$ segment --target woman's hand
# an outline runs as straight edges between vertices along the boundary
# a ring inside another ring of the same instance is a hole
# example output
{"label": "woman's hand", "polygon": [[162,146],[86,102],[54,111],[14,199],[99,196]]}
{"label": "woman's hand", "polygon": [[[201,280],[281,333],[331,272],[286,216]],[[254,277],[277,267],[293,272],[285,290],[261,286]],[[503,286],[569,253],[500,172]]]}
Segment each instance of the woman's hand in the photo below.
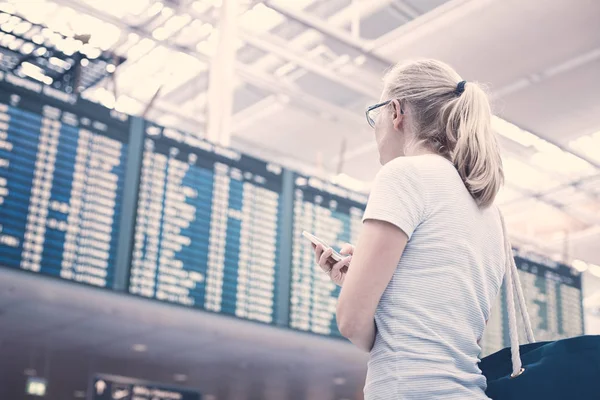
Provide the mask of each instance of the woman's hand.
{"label": "woman's hand", "polygon": [[341,247],[340,254],[349,256],[336,263],[330,258],[333,252],[331,248],[326,249],[321,245],[314,246],[316,261],[323,271],[328,274],[331,280],[338,286],[342,286],[354,252],[354,246],[347,243]]}

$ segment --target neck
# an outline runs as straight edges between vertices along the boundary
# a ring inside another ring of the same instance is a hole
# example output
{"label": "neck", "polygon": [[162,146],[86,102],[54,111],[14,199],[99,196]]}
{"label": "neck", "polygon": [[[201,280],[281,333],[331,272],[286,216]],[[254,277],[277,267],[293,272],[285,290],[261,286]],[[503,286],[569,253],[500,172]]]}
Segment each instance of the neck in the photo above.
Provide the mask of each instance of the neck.
{"label": "neck", "polygon": [[428,154],[437,154],[424,146],[417,146],[408,149],[405,151],[404,156],[416,156]]}

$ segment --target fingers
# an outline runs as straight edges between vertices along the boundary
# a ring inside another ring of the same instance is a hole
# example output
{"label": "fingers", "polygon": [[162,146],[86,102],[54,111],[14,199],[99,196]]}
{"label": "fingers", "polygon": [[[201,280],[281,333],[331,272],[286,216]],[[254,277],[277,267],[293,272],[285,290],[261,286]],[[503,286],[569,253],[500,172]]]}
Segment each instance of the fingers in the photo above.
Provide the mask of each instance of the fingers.
{"label": "fingers", "polygon": [[332,269],[332,274],[335,272],[339,272],[343,269],[342,268],[349,266],[350,262],[351,262],[352,256],[349,256],[338,262],[333,265],[331,271]]}
{"label": "fingers", "polygon": [[352,256],[349,256],[340,261],[333,265],[330,273],[330,277],[333,282],[342,287],[344,280],[346,272],[347,273],[350,262],[351,262]]}
{"label": "fingers", "polygon": [[322,254],[324,250],[324,247],[321,245],[320,244],[315,246],[313,243],[313,247],[315,252],[315,257],[316,263],[320,264],[320,259]]}
{"label": "fingers", "polygon": [[352,255],[354,251],[354,246],[348,243],[345,243],[342,247],[340,251],[340,254],[347,255]]}
{"label": "fingers", "polygon": [[323,270],[328,273],[330,272],[332,267],[331,266],[329,262],[329,258],[330,258],[333,252],[333,251],[330,247],[322,252],[321,256],[318,263]]}

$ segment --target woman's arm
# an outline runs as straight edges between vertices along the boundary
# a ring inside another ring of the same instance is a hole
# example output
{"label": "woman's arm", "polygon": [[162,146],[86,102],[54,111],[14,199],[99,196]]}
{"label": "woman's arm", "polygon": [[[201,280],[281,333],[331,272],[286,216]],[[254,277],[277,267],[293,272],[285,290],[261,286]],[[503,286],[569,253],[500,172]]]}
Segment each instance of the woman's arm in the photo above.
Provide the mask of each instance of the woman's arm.
{"label": "woman's arm", "polygon": [[371,219],[365,221],[359,241],[354,251],[350,266],[344,280],[340,296],[337,305],[337,323],[341,334],[361,349],[368,352],[372,349],[375,338],[375,324],[374,319],[376,308],[383,293],[391,279],[397,266],[408,240],[407,236],[400,228],[387,222]]}

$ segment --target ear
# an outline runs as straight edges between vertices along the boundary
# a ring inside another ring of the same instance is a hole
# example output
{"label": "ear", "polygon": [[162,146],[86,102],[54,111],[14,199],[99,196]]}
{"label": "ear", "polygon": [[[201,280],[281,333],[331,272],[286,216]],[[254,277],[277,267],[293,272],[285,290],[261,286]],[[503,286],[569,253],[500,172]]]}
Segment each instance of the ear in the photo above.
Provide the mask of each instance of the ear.
{"label": "ear", "polygon": [[393,123],[394,129],[398,131],[402,129],[401,128],[404,118],[404,112],[401,104],[400,101],[395,99],[391,102],[393,109]]}

